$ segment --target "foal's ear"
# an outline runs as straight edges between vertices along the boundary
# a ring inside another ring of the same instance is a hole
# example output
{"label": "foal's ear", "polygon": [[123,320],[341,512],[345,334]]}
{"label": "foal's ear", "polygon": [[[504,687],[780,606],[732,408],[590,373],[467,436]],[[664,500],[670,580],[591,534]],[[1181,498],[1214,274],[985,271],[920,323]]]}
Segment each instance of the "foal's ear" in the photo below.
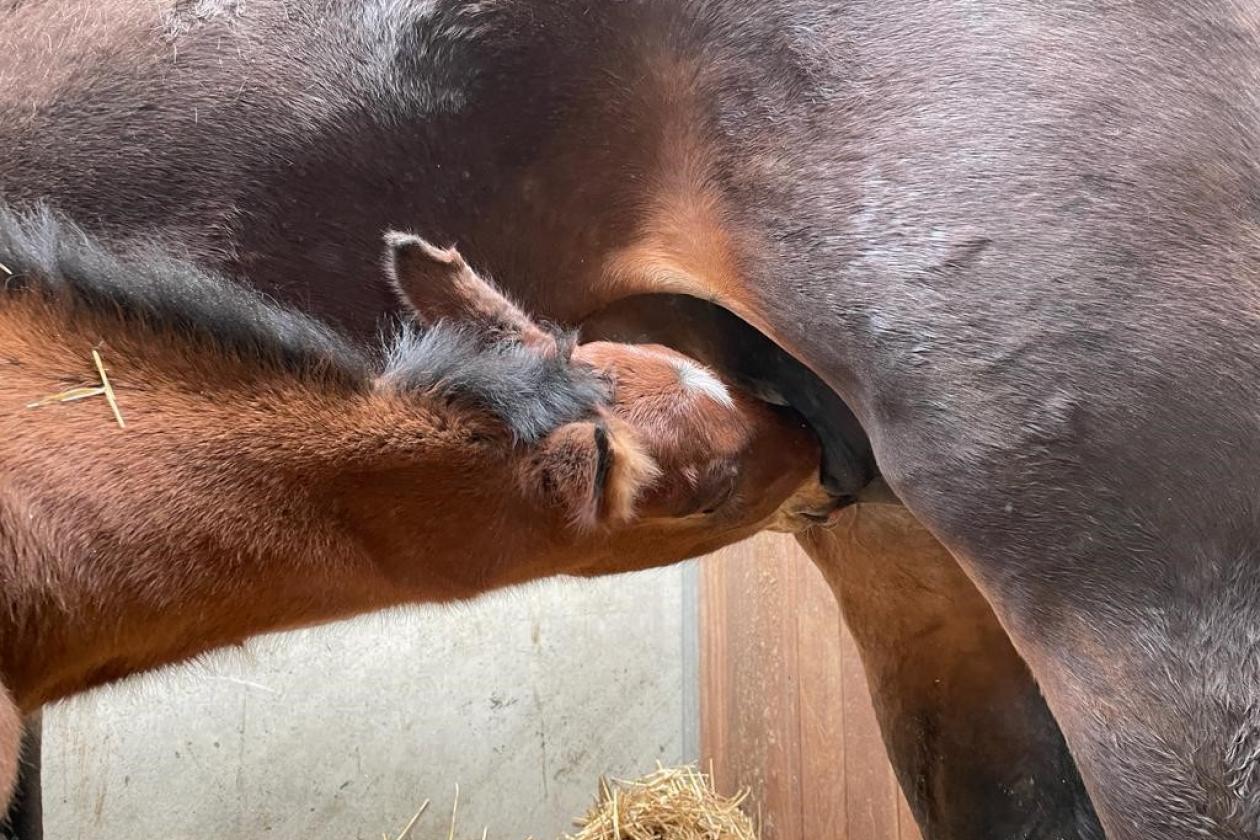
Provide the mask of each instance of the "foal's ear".
{"label": "foal's ear", "polygon": [[553,350],[557,347],[554,338],[515,305],[488,280],[477,274],[454,248],[440,249],[417,236],[391,231],[385,238],[387,247],[386,262],[387,272],[396,293],[418,321],[431,324],[441,320],[458,323],[467,323],[476,327],[515,336],[527,345]]}

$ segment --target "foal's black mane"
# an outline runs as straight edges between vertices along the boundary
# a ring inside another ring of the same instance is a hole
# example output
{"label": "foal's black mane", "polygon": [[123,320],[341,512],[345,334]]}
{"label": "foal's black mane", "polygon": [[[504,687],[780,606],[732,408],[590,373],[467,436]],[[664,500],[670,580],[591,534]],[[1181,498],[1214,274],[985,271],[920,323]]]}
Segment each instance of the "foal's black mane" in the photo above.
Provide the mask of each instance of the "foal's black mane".
{"label": "foal's black mane", "polygon": [[262,369],[292,375],[319,387],[336,386],[366,393],[377,380],[400,393],[422,393],[482,408],[503,419],[519,440],[534,441],[563,423],[588,415],[608,394],[592,371],[568,364],[566,354],[546,359],[512,342],[490,342],[467,328],[443,324],[422,331],[410,324],[397,325],[381,352],[371,353],[327,325],[303,313],[282,306],[247,287],[175,257],[160,246],[148,244],[113,250],[44,206],[22,214],[0,203],[0,289],[5,293],[33,291],[66,310],[120,318],[193,338],[240,358],[257,362]]}
{"label": "foal's black mane", "polygon": [[113,251],[69,221],[43,207],[21,214],[0,204],[0,262],[7,268],[6,290],[40,291],[50,303],[74,311],[138,321],[156,330],[168,330],[207,341],[217,348],[302,377],[317,373],[339,384],[355,386],[368,383],[371,369],[370,359],[362,350],[325,325],[302,314],[274,304],[255,291],[179,259],[159,247],[147,243]]}

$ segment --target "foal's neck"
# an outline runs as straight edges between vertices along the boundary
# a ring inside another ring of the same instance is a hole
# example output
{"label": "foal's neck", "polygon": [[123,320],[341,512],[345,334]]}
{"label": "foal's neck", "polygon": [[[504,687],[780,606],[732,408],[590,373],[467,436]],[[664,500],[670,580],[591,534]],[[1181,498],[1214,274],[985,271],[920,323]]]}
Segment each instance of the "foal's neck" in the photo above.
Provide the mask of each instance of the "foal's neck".
{"label": "foal's neck", "polygon": [[[0,304],[1,406],[4,428],[0,436],[0,593],[0,676],[25,709],[122,677],[178,661],[261,633],[323,622],[410,601],[445,600],[472,594],[468,584],[425,547],[426,513],[452,470],[468,469],[468,419],[416,398],[302,382],[243,360],[185,346],[170,336],[133,335],[119,322],[89,323],[10,301]],[[119,427],[103,395],[27,409],[29,402],[99,380],[89,351],[104,338],[102,353],[126,428]],[[418,573],[403,581],[383,563],[381,552],[398,550],[411,545]],[[405,516],[380,518],[391,505],[406,505]]]}

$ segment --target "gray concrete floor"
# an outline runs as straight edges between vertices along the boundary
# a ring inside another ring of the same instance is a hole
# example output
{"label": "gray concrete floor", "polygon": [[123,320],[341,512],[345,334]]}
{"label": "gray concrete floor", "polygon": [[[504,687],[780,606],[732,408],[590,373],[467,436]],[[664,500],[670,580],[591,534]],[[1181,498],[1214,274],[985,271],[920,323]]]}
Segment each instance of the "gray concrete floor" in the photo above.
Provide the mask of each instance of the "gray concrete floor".
{"label": "gray concrete floor", "polygon": [[694,568],[676,568],[611,579],[549,582],[454,607],[411,611],[265,639],[245,653],[217,654],[205,662],[150,676],[55,707],[45,716],[44,777],[47,836],[56,840],[363,839],[394,836],[426,798],[434,801],[412,836],[418,840],[446,839],[455,783],[461,786],[457,837],[511,839],[556,837],[590,802],[600,773],[630,776],[695,757]]}

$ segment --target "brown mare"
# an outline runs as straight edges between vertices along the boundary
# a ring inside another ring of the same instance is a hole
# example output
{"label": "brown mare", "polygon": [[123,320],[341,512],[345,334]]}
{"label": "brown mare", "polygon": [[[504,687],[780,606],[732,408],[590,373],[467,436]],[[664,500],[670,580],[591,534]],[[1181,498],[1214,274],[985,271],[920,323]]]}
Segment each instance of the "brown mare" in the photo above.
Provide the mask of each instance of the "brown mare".
{"label": "brown mare", "polygon": [[[224,280],[153,252],[114,257],[74,228],[45,215],[24,221],[0,209],[0,348],[0,802],[6,801],[15,774],[21,718],[51,701],[273,630],[310,625],[399,604],[450,601],[553,574],[593,575],[649,567],[708,552],[768,525],[794,530],[834,511],[816,483],[818,446],[799,418],[730,389],[700,366],[670,349],[594,343],[577,346],[533,323],[451,252],[399,234],[390,236],[391,272],[403,299],[431,325],[405,329],[374,359],[322,325]],[[99,347],[125,428],[120,428],[101,396],[70,402],[39,400],[98,379],[92,349]]]}
{"label": "brown mare", "polygon": [[[976,2],[965,0],[326,0],[318,2],[16,0],[5,7],[0,70],[0,190],[12,201],[49,200],[121,239],[170,236],[197,259],[369,336],[395,302],[387,285],[371,280],[381,230],[403,227],[458,244],[532,310],[569,324],[599,315],[615,331],[695,340],[759,394],[795,404],[823,439],[828,484],[853,494],[877,466],[907,508],[851,513],[849,529],[812,542],[862,646],[891,754],[924,833],[932,838],[1099,837],[1121,840],[1260,837],[1260,366],[1255,315],[1259,309],[1260,11],[1239,0]],[[675,296],[636,310],[637,295]]]}

